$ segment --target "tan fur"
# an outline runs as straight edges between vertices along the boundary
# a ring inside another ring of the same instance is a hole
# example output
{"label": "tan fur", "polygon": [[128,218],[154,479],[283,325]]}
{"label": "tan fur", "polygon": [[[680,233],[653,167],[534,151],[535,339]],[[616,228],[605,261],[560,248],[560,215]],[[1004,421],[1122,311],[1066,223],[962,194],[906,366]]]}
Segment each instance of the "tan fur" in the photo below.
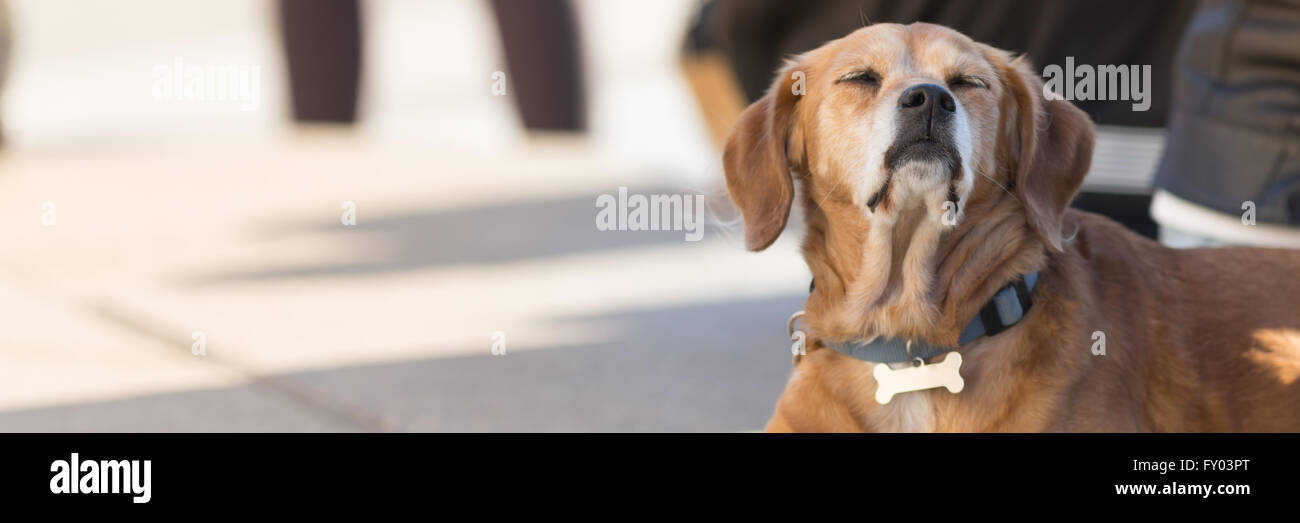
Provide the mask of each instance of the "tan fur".
{"label": "tan fur", "polygon": [[[1041,81],[1027,63],[939,26],[882,24],[865,28],[794,59],[780,74],[768,96],[745,111],[729,139],[724,160],[729,191],[744,217],[748,247],[762,250],[783,230],[794,196],[792,178],[799,180],[807,230],[802,251],[818,285],[805,304],[811,349],[798,363],[767,430],[783,431],[1300,431],[1300,252],[1262,249],[1169,250],[1102,217],[1067,209],[1090,165],[1094,131],[1086,115],[1066,102],[1043,100]],[[865,202],[879,186],[878,150],[900,91],[922,82],[942,84],[958,73],[987,79],[986,88],[953,90],[967,121],[971,150],[962,176],[973,176],[960,200],[960,221],[952,226],[938,222],[944,197],[922,182],[894,187],[873,213]],[[1017,327],[963,346],[965,389],[957,395],[941,389],[903,394],[884,407],[875,403],[872,365],[822,348],[817,340],[866,340],[885,335],[954,345],[961,330],[998,288],[1035,269],[1041,272],[1033,307]],[[866,88],[835,81],[865,67],[881,73],[878,87]],[[806,94],[790,94],[793,72],[806,75]],[[1105,333],[1106,356],[1092,355],[1093,332]]]}

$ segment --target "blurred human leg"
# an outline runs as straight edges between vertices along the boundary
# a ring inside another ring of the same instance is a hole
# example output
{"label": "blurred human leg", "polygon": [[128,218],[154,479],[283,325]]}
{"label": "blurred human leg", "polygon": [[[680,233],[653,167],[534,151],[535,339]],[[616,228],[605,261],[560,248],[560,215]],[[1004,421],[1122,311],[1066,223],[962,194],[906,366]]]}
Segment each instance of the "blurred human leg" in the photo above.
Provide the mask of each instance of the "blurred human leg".
{"label": "blurred human leg", "polygon": [[572,6],[567,0],[492,0],[491,4],[495,13],[509,71],[510,91],[516,101],[525,128],[531,130],[583,131],[586,127],[585,90],[578,29]]}
{"label": "blurred human leg", "polygon": [[353,123],[356,119],[361,69],[361,33],[360,6],[358,0],[280,0],[280,28],[288,66],[293,113],[297,122],[318,122]]}

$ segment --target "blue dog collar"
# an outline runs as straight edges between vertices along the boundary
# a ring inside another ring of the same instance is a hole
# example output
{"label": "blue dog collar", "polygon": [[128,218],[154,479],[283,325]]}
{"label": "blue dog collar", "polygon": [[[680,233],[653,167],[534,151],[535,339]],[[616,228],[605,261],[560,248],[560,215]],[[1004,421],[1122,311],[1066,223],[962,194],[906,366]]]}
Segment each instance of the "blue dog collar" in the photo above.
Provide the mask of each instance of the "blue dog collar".
{"label": "blue dog collar", "polygon": [[986,303],[961,333],[957,347],[937,346],[919,340],[910,342],[900,338],[877,339],[868,343],[855,341],[843,342],[822,342],[825,346],[843,354],[865,361],[883,363],[899,363],[912,361],[918,358],[925,360],[956,350],[961,346],[983,336],[993,336],[1018,323],[1032,306],[1032,293],[1038,278],[1038,272],[1033,272],[1001,288],[990,301]]}

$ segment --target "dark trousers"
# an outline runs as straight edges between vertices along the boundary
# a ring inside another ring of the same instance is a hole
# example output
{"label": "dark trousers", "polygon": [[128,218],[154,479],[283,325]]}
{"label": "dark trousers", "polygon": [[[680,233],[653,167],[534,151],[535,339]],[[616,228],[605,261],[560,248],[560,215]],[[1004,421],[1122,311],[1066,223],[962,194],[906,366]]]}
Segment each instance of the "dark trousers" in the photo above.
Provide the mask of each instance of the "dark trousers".
{"label": "dark trousers", "polygon": [[[508,67],[508,85],[526,129],[580,131],[586,128],[585,91],[577,23],[569,0],[492,0],[491,5],[496,16]],[[288,64],[293,114],[297,122],[355,122],[362,63],[361,13],[358,0],[280,0],[280,25]],[[483,70],[484,88],[488,88],[490,71]]]}

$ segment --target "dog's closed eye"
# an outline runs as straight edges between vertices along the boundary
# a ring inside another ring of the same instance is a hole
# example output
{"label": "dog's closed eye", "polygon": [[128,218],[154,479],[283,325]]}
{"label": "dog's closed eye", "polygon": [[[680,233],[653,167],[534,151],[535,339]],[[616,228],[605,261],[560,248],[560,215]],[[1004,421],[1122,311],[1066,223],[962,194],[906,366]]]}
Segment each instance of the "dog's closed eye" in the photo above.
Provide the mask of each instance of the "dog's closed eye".
{"label": "dog's closed eye", "polygon": [[967,75],[959,75],[950,78],[947,82],[950,89],[955,90],[969,88],[988,88],[988,83],[979,77]]}
{"label": "dog's closed eye", "polygon": [[869,86],[879,86],[881,78],[879,74],[873,70],[868,69],[864,71],[857,71],[841,77],[836,83],[851,83]]}

